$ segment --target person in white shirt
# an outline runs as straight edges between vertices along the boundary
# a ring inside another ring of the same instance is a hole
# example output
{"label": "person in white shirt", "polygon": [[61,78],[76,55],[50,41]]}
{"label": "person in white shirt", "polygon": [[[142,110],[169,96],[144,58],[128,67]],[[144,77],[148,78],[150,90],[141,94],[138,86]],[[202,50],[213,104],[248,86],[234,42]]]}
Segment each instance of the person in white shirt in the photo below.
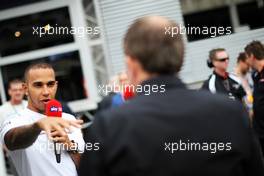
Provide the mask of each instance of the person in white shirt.
{"label": "person in white shirt", "polygon": [[232,74],[237,77],[240,81],[242,86],[246,93],[246,95],[243,99],[243,101],[245,105],[251,119],[252,119],[253,115],[253,81],[251,77],[252,73],[251,73],[249,64],[245,53],[244,52],[240,52],[237,58],[237,63]]}
{"label": "person in white shirt", "polygon": [[0,108],[0,125],[4,120],[4,119],[15,114],[19,113],[19,112],[27,107],[27,101],[23,100],[24,96],[24,91],[22,85],[23,87],[23,81],[18,79],[13,79],[15,80],[10,81],[8,87],[8,95],[10,96],[10,100],[4,103]]}
{"label": "person in white shirt", "polygon": [[[4,120],[10,116],[18,114],[19,112],[27,107],[27,101],[23,100],[25,94],[24,92],[23,85],[23,81],[19,79],[13,79],[15,80],[11,80],[8,85],[8,95],[10,96],[10,100],[4,103],[0,108],[0,126]],[[7,154],[7,150],[5,146],[3,146],[5,158],[7,163],[7,166],[9,166],[7,169],[8,173],[12,174],[16,176],[17,174],[14,167],[12,162],[11,162],[9,157]]]}
{"label": "person in white shirt", "polygon": [[[25,72],[25,84],[23,84],[28,100],[28,105],[26,109],[17,114],[6,119],[2,124],[0,130],[0,138],[3,144],[5,144],[10,152],[10,155],[18,172],[19,176],[45,176],[49,175],[54,176],[77,176],[77,169],[80,158],[80,153],[83,152],[84,146],[84,142],[80,128],[81,128],[82,120],[76,120],[72,115],[64,113],[62,114],[62,118],[48,118],[44,115],[45,109],[45,104],[50,100],[54,98],[56,93],[58,84],[55,78],[55,73],[51,65],[44,63],[37,63],[39,64],[30,65]],[[53,144],[54,140],[64,146],[61,155],[61,162],[57,164],[54,152]]]}

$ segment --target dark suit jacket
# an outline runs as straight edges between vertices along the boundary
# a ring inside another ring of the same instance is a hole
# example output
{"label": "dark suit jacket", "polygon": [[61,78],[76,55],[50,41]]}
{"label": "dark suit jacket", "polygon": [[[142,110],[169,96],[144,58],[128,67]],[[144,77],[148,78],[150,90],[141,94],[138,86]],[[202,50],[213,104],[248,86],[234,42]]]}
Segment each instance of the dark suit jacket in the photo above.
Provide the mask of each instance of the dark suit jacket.
{"label": "dark suit jacket", "polygon": [[[254,98],[253,107],[254,112],[253,125],[258,135],[261,139],[264,139],[264,67],[263,70],[259,73],[255,73],[253,76],[254,83],[254,87],[253,98]],[[264,147],[264,144],[263,145]]]}
{"label": "dark suit jacket", "polygon": [[162,76],[146,81],[141,85],[165,85],[165,93],[153,93],[147,96],[141,93],[129,102],[126,103],[119,108],[109,110],[97,115],[93,124],[87,133],[86,142],[99,143],[100,149],[95,151],[90,148],[83,155],[79,172],[80,176],[101,176],[105,175],[126,176],[173,176],[171,175],[188,176],[198,175],[205,176],[263,176],[263,165],[259,146],[249,126],[248,118],[240,103],[228,99],[219,95],[213,95],[206,91],[202,91],[188,90],[179,79],[171,76]]}

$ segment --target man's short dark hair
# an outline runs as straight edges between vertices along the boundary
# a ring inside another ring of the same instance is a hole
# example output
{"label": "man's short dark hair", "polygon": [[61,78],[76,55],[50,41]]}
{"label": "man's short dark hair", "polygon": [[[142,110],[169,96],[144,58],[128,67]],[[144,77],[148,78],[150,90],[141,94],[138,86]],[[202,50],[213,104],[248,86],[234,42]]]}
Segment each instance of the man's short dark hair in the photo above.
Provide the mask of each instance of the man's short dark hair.
{"label": "man's short dark hair", "polygon": [[259,41],[252,41],[252,42],[248,44],[245,48],[245,51],[247,55],[249,55],[253,54],[256,59],[259,60],[260,60],[264,59],[264,48],[263,44]]}
{"label": "man's short dark hair", "polygon": [[246,62],[247,58],[246,53],[244,52],[240,52],[237,58],[237,63],[242,62]]}
{"label": "man's short dark hair", "polygon": [[226,51],[224,48],[216,48],[209,51],[209,59],[212,61],[217,59],[216,56],[216,54],[217,52]]}
{"label": "man's short dark hair", "polygon": [[23,84],[24,82],[22,80],[18,79],[14,79],[10,81],[9,81],[8,85],[8,89],[12,88],[11,87],[11,85],[16,84]]}
{"label": "man's short dark hair", "polygon": [[179,32],[172,37],[171,33],[166,35],[166,29],[174,29],[179,31],[179,27],[176,23],[165,18],[162,20],[166,21],[163,25],[159,25],[158,20],[155,25],[150,19],[156,17],[144,17],[135,21],[129,28],[124,38],[124,44],[125,54],[137,60],[142,66],[144,70],[150,73],[167,74],[173,74],[179,72],[181,68],[183,62],[184,52],[184,46],[181,35]]}
{"label": "man's short dark hair", "polygon": [[26,68],[24,75],[24,81],[26,82],[28,77],[29,71],[35,69],[50,69],[54,70],[52,66],[50,64],[46,63],[34,63],[30,65]]}

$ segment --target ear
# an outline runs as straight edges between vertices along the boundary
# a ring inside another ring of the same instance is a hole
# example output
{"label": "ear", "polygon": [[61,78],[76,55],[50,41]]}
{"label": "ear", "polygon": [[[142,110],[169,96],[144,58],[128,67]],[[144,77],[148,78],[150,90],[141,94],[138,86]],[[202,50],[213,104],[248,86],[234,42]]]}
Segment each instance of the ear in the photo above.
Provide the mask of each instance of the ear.
{"label": "ear", "polygon": [[24,91],[26,96],[28,96],[28,87],[27,83],[23,83],[22,86],[22,87]]}
{"label": "ear", "polygon": [[130,56],[126,55],[126,64],[128,79],[131,84],[133,84],[135,80],[136,76],[137,69],[136,66],[136,59],[135,59]]}
{"label": "ear", "polygon": [[126,61],[128,69],[129,71],[129,69],[133,71],[134,72],[139,70],[140,66],[140,65],[137,59],[134,58],[130,56],[126,56]]}

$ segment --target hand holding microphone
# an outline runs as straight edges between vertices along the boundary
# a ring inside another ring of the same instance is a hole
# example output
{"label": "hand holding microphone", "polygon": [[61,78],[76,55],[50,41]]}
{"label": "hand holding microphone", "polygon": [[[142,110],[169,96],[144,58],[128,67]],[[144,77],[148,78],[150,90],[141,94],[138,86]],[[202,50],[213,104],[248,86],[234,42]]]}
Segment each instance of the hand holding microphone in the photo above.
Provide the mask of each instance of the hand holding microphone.
{"label": "hand holding microphone", "polygon": [[70,143],[66,130],[70,131],[71,126],[73,126],[77,128],[81,128],[82,126],[80,125],[84,122],[81,120],[66,120],[61,118],[62,114],[62,108],[60,103],[56,100],[50,100],[46,105],[46,114],[48,118],[43,118],[40,120],[36,122],[37,127],[40,129],[45,131],[50,139],[53,140],[57,140],[54,143],[56,159],[57,163],[60,163],[60,148],[58,144],[59,143]]}
{"label": "hand holding microphone", "polygon": [[57,131],[60,136],[66,135],[65,129],[69,130],[70,132],[70,127],[72,126],[78,128],[82,128],[82,125],[80,125],[84,122],[81,120],[67,120],[60,118],[42,118],[42,119],[36,122],[37,127],[40,129],[45,131],[50,139],[52,139],[51,132],[55,130],[56,131]]}
{"label": "hand holding microphone", "polygon": [[70,132],[70,127],[72,126],[77,128],[81,128],[82,126],[83,121],[81,120],[67,120],[60,118],[42,118],[42,119],[36,122],[37,127],[42,130],[46,132],[49,138],[52,139],[51,132],[53,131],[57,131],[60,136],[66,135],[65,129],[69,130]]}
{"label": "hand holding microphone", "polygon": [[[67,120],[60,118],[62,116],[61,105],[57,100],[50,100],[46,105],[46,112],[45,112],[48,117],[58,117],[56,118],[43,118],[40,120],[36,122],[37,127],[40,129],[45,131],[50,139],[52,139],[51,132],[53,131],[57,131],[58,135],[62,136],[66,135],[66,133],[65,129],[69,130],[70,132],[70,127],[72,126],[77,128],[81,128],[83,126],[81,126],[83,122],[82,120]],[[56,108],[61,111],[55,112],[57,111]]]}

